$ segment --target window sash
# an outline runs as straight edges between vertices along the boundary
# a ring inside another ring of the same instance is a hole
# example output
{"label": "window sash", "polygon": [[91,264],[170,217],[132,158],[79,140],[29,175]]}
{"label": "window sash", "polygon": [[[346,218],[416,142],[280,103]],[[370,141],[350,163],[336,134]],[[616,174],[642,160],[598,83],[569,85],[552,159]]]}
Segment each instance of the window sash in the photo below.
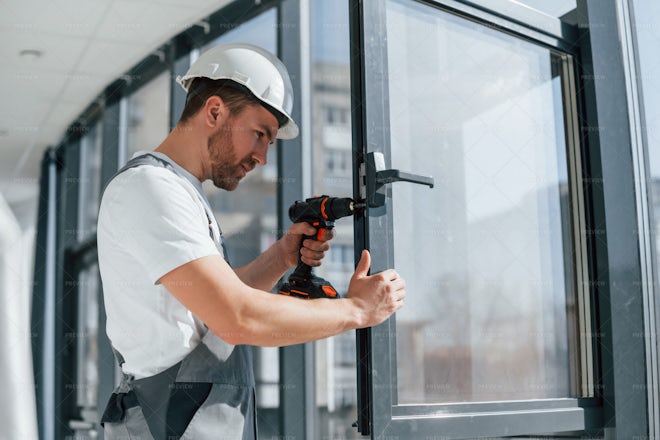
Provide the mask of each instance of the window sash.
{"label": "window sash", "polygon": [[[555,24],[543,28],[531,29],[475,6],[469,1],[420,1],[500,30],[564,54],[563,91],[566,136],[573,237],[578,298],[578,321],[580,365],[579,394],[588,399],[548,399],[460,404],[396,405],[396,317],[391,318],[377,327],[358,331],[357,338],[358,359],[363,359],[358,366],[359,405],[357,430],[374,438],[384,435],[436,435],[441,432],[444,438],[467,438],[478,435],[531,434],[583,430],[600,425],[601,411],[594,398],[594,363],[591,327],[591,304],[584,230],[584,200],[581,187],[581,169],[574,74],[575,68],[572,61],[577,33],[575,29],[554,19],[545,22]],[[353,91],[353,102],[364,108],[361,120],[354,122],[354,149],[356,157],[364,157],[367,153],[361,147],[367,145],[370,151],[383,151],[389,163],[389,131],[377,128],[388,126],[388,80],[382,72],[387,72],[387,35],[385,11],[386,0],[366,0],[351,6],[352,65]],[[370,248],[372,255],[372,273],[393,266],[392,232],[392,209],[383,208],[380,216],[356,223],[364,236],[356,235],[356,248]],[[370,232],[377,234],[371,240]],[[367,190],[360,187],[361,195]],[[366,175],[363,164],[362,176]],[[479,421],[472,426],[471,420]]]}

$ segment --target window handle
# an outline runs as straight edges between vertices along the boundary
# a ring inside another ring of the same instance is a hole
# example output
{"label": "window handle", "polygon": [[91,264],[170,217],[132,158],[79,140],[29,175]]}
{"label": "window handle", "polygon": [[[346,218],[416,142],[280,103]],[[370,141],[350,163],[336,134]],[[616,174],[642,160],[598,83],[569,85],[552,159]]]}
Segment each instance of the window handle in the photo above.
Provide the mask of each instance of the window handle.
{"label": "window handle", "polygon": [[376,182],[377,186],[381,186],[385,184],[401,181],[409,182],[428,186],[433,189],[434,185],[434,178],[430,176],[426,176],[413,174],[407,172],[403,172],[397,169],[390,169],[376,172]]}
{"label": "window handle", "polygon": [[400,181],[408,182],[417,184],[426,185],[433,189],[434,185],[434,177],[428,176],[418,175],[396,169],[386,169],[384,156],[382,152],[369,152],[367,155],[366,171],[367,203],[370,208],[376,208],[384,206],[386,195],[386,189],[384,185]]}

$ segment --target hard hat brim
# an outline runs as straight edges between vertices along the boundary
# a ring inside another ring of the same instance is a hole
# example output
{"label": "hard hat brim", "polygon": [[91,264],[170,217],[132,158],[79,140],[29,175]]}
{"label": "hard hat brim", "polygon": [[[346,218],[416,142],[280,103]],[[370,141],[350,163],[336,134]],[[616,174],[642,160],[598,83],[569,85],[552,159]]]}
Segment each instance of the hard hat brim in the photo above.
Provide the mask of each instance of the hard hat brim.
{"label": "hard hat brim", "polygon": [[287,116],[288,122],[283,126],[278,129],[276,137],[278,139],[286,140],[293,139],[297,137],[299,133],[299,129],[296,123],[291,118]]}

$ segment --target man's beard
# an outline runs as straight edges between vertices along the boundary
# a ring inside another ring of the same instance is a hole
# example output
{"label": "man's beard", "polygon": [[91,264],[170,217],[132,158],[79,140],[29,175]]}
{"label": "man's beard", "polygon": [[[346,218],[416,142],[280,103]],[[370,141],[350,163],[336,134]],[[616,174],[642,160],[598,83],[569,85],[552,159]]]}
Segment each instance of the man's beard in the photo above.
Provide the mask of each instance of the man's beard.
{"label": "man's beard", "polygon": [[211,162],[211,179],[216,187],[229,191],[233,191],[238,185],[243,175],[244,167],[250,170],[254,168],[256,164],[249,156],[240,161],[237,159],[234,146],[232,141],[231,130],[224,128],[208,138],[208,149]]}

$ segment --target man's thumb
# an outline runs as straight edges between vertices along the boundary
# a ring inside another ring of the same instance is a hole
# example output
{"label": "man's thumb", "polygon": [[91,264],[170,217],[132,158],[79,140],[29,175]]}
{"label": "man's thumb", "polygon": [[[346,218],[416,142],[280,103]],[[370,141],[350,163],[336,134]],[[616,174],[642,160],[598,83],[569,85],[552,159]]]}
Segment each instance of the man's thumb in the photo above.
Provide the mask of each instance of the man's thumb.
{"label": "man's thumb", "polygon": [[355,270],[355,275],[360,277],[364,277],[368,275],[369,270],[371,261],[370,254],[367,249],[362,250],[361,258]]}

